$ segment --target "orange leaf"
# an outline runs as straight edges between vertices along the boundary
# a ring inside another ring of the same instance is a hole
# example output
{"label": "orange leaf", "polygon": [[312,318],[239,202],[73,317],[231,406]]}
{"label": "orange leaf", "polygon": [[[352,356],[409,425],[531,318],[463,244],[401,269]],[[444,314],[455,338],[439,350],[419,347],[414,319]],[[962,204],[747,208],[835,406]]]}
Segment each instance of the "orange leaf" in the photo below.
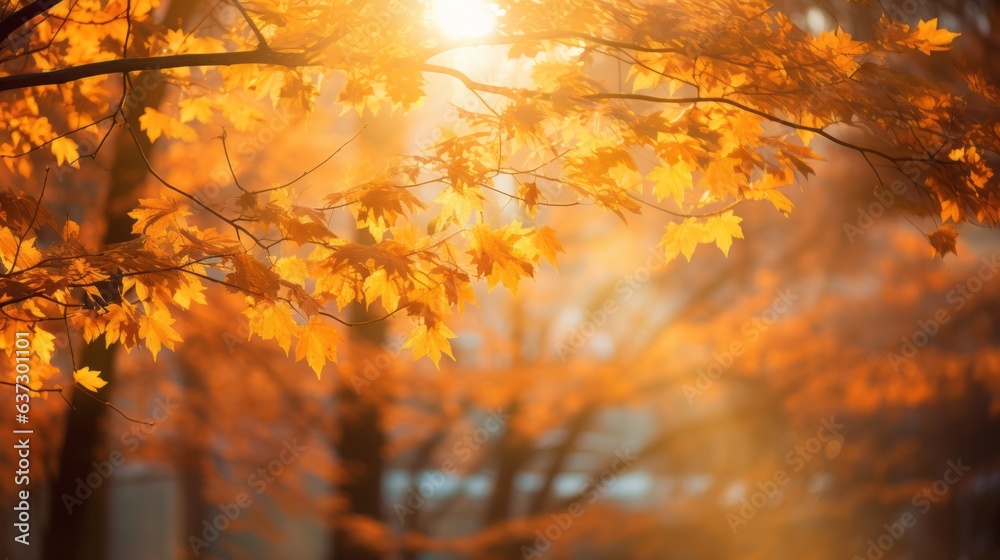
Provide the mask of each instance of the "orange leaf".
{"label": "orange leaf", "polygon": [[954,226],[950,225],[943,225],[927,236],[934,250],[936,255],[941,255],[943,259],[943,256],[950,252],[957,255],[956,245],[958,234]]}

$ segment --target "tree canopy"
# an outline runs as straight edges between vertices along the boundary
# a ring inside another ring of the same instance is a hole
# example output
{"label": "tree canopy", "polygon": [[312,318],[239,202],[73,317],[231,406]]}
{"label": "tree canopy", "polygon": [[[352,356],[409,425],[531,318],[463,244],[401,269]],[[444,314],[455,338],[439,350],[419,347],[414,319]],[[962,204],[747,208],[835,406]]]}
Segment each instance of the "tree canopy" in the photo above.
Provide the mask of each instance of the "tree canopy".
{"label": "tree canopy", "polygon": [[[244,297],[251,335],[274,342],[318,373],[336,358],[341,326],[359,325],[344,310],[353,302],[375,311],[372,321],[398,314],[413,321],[405,346],[415,358],[452,356],[450,319],[475,300],[474,282],[514,290],[546,261],[554,265],[562,247],[542,208],[596,205],[625,220],[643,211],[663,215],[663,256],[691,258],[700,245],[715,245],[726,255],[743,235],[741,215],[750,204],[770,204],[778,215],[794,211],[787,193],[813,175],[818,147],[843,151],[868,170],[874,190],[902,192],[897,209],[925,220],[927,240],[939,254],[954,252],[958,223],[997,224],[1000,193],[990,163],[1000,149],[999,92],[982,74],[949,58],[964,87],[925,77],[914,59],[943,56],[956,36],[934,19],[911,25],[882,14],[874,28],[808,32],[769,2],[505,0],[484,4],[485,29],[447,33],[424,2],[339,0],[222,2],[185,27],[161,20],[158,0],[37,1],[10,8],[0,21],[0,152],[8,176],[0,197],[0,322],[5,332],[34,328],[33,348],[47,365],[40,369],[36,389],[55,372],[53,332],[64,327],[127,349],[143,346],[154,355],[183,342],[173,326],[175,314],[206,302],[206,285],[220,284]],[[322,93],[333,87],[339,107],[363,115],[421,112],[433,76],[449,78],[476,101],[455,106],[427,143],[401,154],[377,174],[326,186],[318,196],[301,181],[341,149],[330,145],[328,159],[301,163],[302,174],[252,185],[237,172],[240,158],[268,158],[267,149],[233,153],[226,142],[229,133],[267,133],[275,110],[294,117],[304,131]],[[109,142],[135,142],[158,187],[130,208],[133,240],[97,247],[82,237],[79,217],[59,215],[45,193],[50,181],[72,182]],[[158,165],[148,147],[174,143],[198,145],[200,157],[190,165],[226,166],[224,184],[189,184]],[[474,60],[500,53],[518,76],[482,75]],[[146,106],[150,83],[166,83],[177,98],[168,106]],[[100,386],[99,373],[83,367],[74,376],[85,389]],[[332,226],[348,214],[348,227]]]}

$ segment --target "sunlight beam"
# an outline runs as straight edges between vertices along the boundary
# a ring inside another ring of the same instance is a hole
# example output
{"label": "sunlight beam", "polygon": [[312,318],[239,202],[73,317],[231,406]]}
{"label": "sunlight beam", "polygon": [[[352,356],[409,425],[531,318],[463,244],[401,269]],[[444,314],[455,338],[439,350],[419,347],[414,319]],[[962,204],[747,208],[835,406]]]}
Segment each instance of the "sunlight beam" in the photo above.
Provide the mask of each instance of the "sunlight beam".
{"label": "sunlight beam", "polygon": [[485,35],[493,31],[496,26],[500,8],[495,3],[484,0],[433,0],[431,4],[431,16],[434,23],[448,40],[455,40]]}

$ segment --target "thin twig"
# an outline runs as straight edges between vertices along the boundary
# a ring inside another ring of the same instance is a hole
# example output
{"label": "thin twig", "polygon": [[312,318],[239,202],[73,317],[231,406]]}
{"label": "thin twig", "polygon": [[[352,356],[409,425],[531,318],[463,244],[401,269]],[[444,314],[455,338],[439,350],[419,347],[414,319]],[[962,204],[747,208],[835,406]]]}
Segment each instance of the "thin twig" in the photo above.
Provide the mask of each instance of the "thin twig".
{"label": "thin twig", "polygon": [[284,184],[275,187],[253,191],[254,194],[261,194],[276,190],[290,186],[314,172],[338,154],[347,146],[351,143],[363,133],[370,123],[365,123],[358,132],[339,147],[331,154],[312,168],[304,172],[298,177]]}
{"label": "thin twig", "polygon": [[36,202],[36,206],[31,220],[21,237],[18,244],[10,266],[11,272],[16,268],[17,262],[21,248],[26,238],[33,228],[41,207],[47,183],[50,167],[46,166],[40,195]]}
{"label": "thin twig", "polygon": [[152,421],[147,421],[135,419],[131,417],[109,401],[103,400],[91,394],[85,389],[81,389],[82,393],[96,401],[109,407],[127,420],[132,422],[149,426],[154,426],[157,424]]}
{"label": "thin twig", "polygon": [[259,48],[265,50],[271,50],[261,31],[239,0],[230,0],[231,2],[243,16],[257,39]]}
{"label": "thin twig", "polygon": [[17,387],[23,387],[29,391],[38,393],[53,392],[58,394],[73,410],[77,410],[75,406],[67,398],[64,393],[64,388],[60,387],[52,388],[42,388],[36,389],[16,383],[4,381],[0,381],[0,385],[5,385]]}

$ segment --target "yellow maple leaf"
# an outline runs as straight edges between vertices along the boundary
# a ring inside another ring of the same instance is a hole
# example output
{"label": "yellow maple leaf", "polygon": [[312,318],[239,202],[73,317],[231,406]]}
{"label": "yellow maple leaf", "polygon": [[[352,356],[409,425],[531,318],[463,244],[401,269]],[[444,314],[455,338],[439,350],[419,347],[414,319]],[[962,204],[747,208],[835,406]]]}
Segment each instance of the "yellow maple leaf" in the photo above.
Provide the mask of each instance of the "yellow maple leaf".
{"label": "yellow maple leaf", "polygon": [[464,226],[472,212],[483,212],[485,208],[483,196],[477,189],[467,188],[460,190],[448,187],[433,200],[442,205],[436,221],[438,230],[443,230],[450,222],[460,226]]}
{"label": "yellow maple leaf", "polygon": [[166,310],[156,309],[153,313],[142,315],[139,320],[139,338],[143,339],[147,348],[152,352],[154,362],[162,346],[174,350],[174,342],[182,342],[182,338],[171,326],[175,321]]}
{"label": "yellow maple leaf", "polygon": [[403,349],[412,348],[414,360],[427,355],[438,368],[442,352],[454,359],[449,339],[458,336],[440,321],[429,328],[425,325],[420,325],[412,331],[402,346]]}
{"label": "yellow maple leaf", "polygon": [[207,303],[204,293],[205,287],[201,282],[185,275],[180,285],[173,295],[172,300],[185,310],[189,309],[192,302],[203,305]]}
{"label": "yellow maple leaf", "polygon": [[155,142],[170,125],[172,118],[168,115],[159,112],[154,109],[148,107],[144,109],[144,114],[139,117],[140,129],[145,131],[151,142]]}
{"label": "yellow maple leaf", "polygon": [[296,348],[296,361],[301,361],[304,357],[319,379],[323,368],[327,361],[336,362],[337,356],[336,344],[342,340],[338,330],[322,322],[319,317],[315,316],[306,324],[302,326],[299,332]]}
{"label": "yellow maple leaf", "polygon": [[152,238],[159,238],[171,224],[176,225],[178,229],[186,227],[185,216],[191,215],[188,206],[175,199],[153,198],[139,199],[139,206],[127,214],[136,220],[131,233],[144,234]]}
{"label": "yellow maple leaf", "polygon": [[100,378],[101,371],[90,370],[89,366],[73,371],[73,377],[76,383],[88,390],[95,392],[106,385],[108,382]]}
{"label": "yellow maple leaf", "polygon": [[168,29],[163,38],[168,45],[168,49],[172,52],[178,53],[182,52],[182,48],[189,35],[183,31],[185,30],[175,29]]}
{"label": "yellow maple leaf", "polygon": [[52,141],[50,145],[50,150],[56,158],[57,166],[66,163],[75,168],[79,168],[79,153],[77,143],[68,137],[61,137]]}
{"label": "yellow maple leaf", "polygon": [[238,103],[222,104],[222,111],[224,116],[233,126],[238,131],[244,132],[250,129],[256,124],[265,120],[263,113],[257,108],[248,104]]}
{"label": "yellow maple leaf", "polygon": [[[18,269],[22,270],[33,266],[40,262],[42,257],[40,252],[35,245],[36,238],[34,236],[22,238],[6,227],[0,225],[0,263],[8,272]],[[12,262],[16,255],[17,263]]]}
{"label": "yellow maple leaf", "polygon": [[138,331],[136,319],[136,309],[126,298],[119,303],[110,305],[101,317],[106,321],[104,327],[106,347],[110,347],[111,344],[121,342],[128,351],[137,344],[137,335]]}
{"label": "yellow maple leaf", "polygon": [[793,210],[794,205],[790,199],[783,193],[779,190],[774,188],[755,188],[744,191],[744,193],[750,200],[767,200],[771,202],[777,210],[786,216]]}
{"label": "yellow maple leaf", "polygon": [[914,33],[914,39],[920,51],[929,56],[932,51],[939,51],[948,50],[953,39],[961,35],[936,26],[938,22],[937,17],[925,22],[922,20],[918,23],[917,28]]}
{"label": "yellow maple leaf", "polygon": [[160,112],[147,106],[144,110],[144,114],[139,117],[140,129],[146,132],[151,142],[153,142],[162,135],[169,138],[177,138],[187,141],[193,141],[197,140],[197,135],[193,128],[188,125],[181,122],[169,115]]}
{"label": "yellow maple leaf", "polygon": [[34,330],[31,342],[32,353],[38,357],[39,361],[46,364],[51,362],[52,357],[55,347],[55,336],[51,333],[45,330],[39,328]]}
{"label": "yellow maple leaf", "polygon": [[298,327],[292,315],[293,311],[287,303],[281,302],[274,304],[264,301],[257,305],[246,309],[243,313],[248,317],[251,336],[255,333],[264,340],[275,339],[288,356],[290,349],[292,336],[298,331]]}
{"label": "yellow maple leaf", "polygon": [[686,190],[692,188],[692,174],[693,168],[686,161],[681,161],[672,165],[667,165],[655,168],[652,172],[647,175],[647,179],[654,181],[653,192],[659,202],[671,195],[677,204],[682,204]]}
{"label": "yellow maple leaf", "polygon": [[107,325],[107,320],[101,315],[80,314],[76,316],[75,325],[80,326],[82,324],[84,339],[88,343],[94,341],[97,337],[102,335],[106,331]]}
{"label": "yellow maple leaf", "polygon": [[557,268],[557,252],[565,252],[555,235],[555,230],[549,226],[544,226],[539,229],[531,236],[535,249],[552,265]]}
{"label": "yellow maple leaf", "polygon": [[524,237],[530,230],[522,227],[520,222],[516,220],[498,230],[492,230],[485,224],[476,225],[469,230],[470,238],[470,249],[468,253],[472,256],[479,275],[486,277],[490,290],[500,282],[513,293],[516,293],[521,276],[531,277],[534,272],[529,256],[523,249],[528,240]]}
{"label": "yellow maple leaf", "polygon": [[181,110],[180,117],[181,122],[188,122],[194,120],[207,124],[211,122],[212,114],[212,109],[211,102],[208,98],[202,97],[192,97],[179,102],[178,106]]}
{"label": "yellow maple leaf", "polygon": [[388,311],[394,311],[398,306],[400,298],[399,285],[395,282],[389,280],[388,274],[385,269],[378,269],[373,272],[364,280],[363,287],[365,298],[366,307],[381,296],[382,300],[382,306]]}
{"label": "yellow maple leaf", "polygon": [[718,158],[709,162],[705,169],[703,185],[707,185],[710,194],[717,200],[723,200],[737,192],[740,185],[745,184],[745,176],[738,172],[735,161],[730,158]]}
{"label": "yellow maple leaf", "polygon": [[308,263],[304,260],[294,255],[280,258],[274,263],[273,270],[284,280],[290,283],[305,287],[305,279],[309,276]]}
{"label": "yellow maple leaf", "polygon": [[706,220],[705,229],[707,236],[707,241],[715,241],[720,250],[727,256],[734,238],[743,239],[743,233],[740,224],[742,218],[734,215],[731,210],[720,215],[711,217]]}
{"label": "yellow maple leaf", "polygon": [[666,261],[671,260],[682,252],[689,262],[699,242],[703,242],[706,236],[706,230],[704,225],[693,218],[689,218],[680,224],[669,223],[666,228],[666,233],[659,244],[665,247]]}
{"label": "yellow maple leaf", "polygon": [[18,248],[19,240],[18,236],[8,228],[0,225],[0,263],[7,269],[12,269],[11,262],[14,258]]}

